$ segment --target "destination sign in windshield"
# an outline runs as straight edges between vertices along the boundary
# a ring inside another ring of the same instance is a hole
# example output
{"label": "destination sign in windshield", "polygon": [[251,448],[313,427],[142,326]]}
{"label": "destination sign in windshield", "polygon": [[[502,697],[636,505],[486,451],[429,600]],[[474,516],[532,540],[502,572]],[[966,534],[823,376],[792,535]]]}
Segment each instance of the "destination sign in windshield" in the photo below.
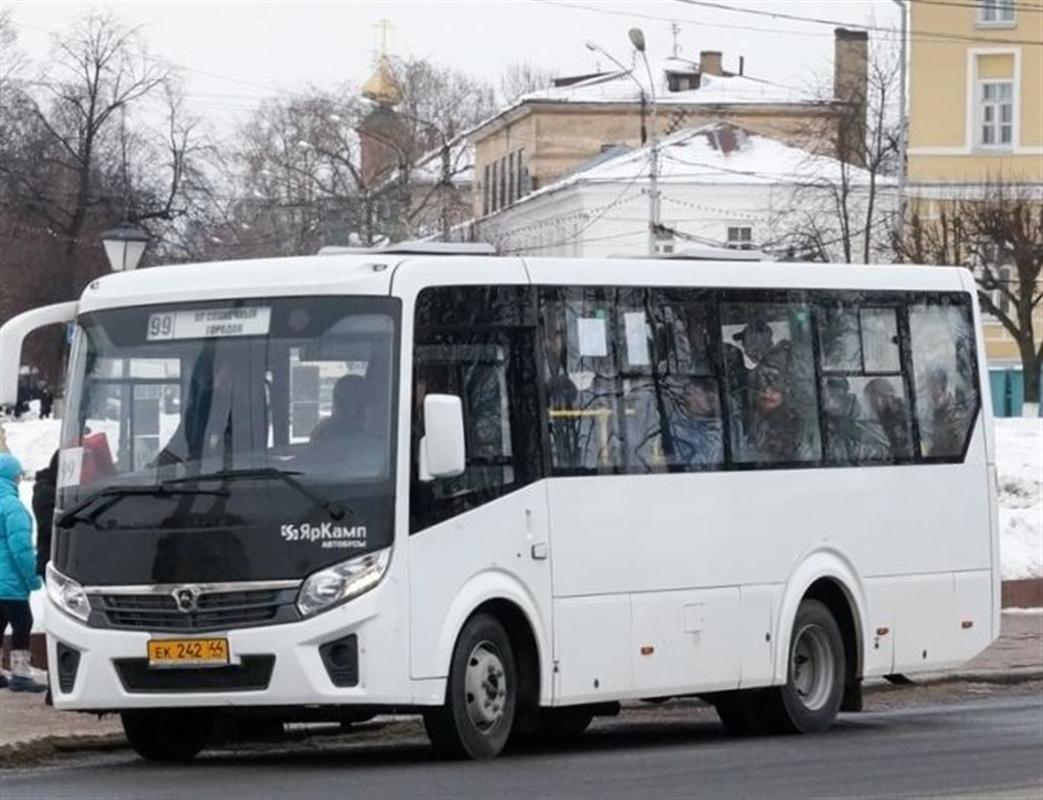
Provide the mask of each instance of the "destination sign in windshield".
{"label": "destination sign in windshield", "polygon": [[270,306],[253,306],[252,307],[218,308],[173,311],[150,314],[147,325],[147,341],[153,341],[267,335],[270,327]]}

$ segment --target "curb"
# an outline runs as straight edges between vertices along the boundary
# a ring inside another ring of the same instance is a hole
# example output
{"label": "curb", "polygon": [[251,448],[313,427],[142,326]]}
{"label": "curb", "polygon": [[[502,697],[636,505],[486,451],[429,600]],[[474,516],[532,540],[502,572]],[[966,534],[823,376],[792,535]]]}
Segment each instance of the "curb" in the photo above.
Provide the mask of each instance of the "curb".
{"label": "curb", "polygon": [[908,686],[923,687],[959,683],[984,683],[996,685],[1015,685],[1028,682],[1043,680],[1043,669],[1034,667],[1009,670],[998,670],[956,673],[924,673],[910,678],[912,685],[894,685],[877,678],[882,682],[863,685],[863,692],[870,693],[902,690]]}
{"label": "curb", "polygon": [[107,752],[122,749],[128,746],[127,740],[121,733],[102,735],[52,735],[0,746],[0,768],[24,767],[42,763],[66,754],[86,752]]}

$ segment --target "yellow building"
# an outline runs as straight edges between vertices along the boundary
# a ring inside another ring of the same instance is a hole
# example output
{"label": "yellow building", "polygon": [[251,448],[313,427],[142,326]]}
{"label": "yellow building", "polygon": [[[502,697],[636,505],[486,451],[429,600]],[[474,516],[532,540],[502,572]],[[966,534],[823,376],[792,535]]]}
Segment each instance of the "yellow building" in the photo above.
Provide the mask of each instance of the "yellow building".
{"label": "yellow building", "polygon": [[[917,208],[926,220],[937,214],[938,204],[959,199],[972,199],[991,182],[1020,185],[1043,201],[1043,0],[967,0],[945,3],[911,1],[909,5],[910,20],[908,180],[911,207]],[[1015,343],[998,321],[985,324],[989,360],[998,365],[1016,366],[1021,363]],[[1036,311],[1035,332],[1043,332],[1043,307]]]}
{"label": "yellow building", "polygon": [[1043,184],[1043,0],[971,0],[960,3],[910,3],[910,46],[908,174],[911,184],[975,184],[997,179]]}

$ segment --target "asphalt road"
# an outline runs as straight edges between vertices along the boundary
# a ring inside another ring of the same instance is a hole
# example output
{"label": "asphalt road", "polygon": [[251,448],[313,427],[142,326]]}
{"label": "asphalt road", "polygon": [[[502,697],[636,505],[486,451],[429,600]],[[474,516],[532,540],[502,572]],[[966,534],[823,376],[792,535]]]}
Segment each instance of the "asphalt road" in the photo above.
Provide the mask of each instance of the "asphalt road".
{"label": "asphalt road", "polygon": [[122,751],[28,769],[9,769],[0,774],[0,795],[6,800],[21,798],[309,798],[548,797],[590,798],[729,797],[802,798],[827,797],[1043,797],[1043,696],[1038,682],[1009,695],[982,688],[983,699],[974,700],[974,689],[945,697],[912,696],[912,703],[889,697],[874,702],[871,713],[844,716],[833,731],[820,736],[737,739],[726,737],[711,711],[682,705],[657,707],[599,723],[576,745],[514,753],[488,763],[435,761],[414,722],[369,727],[357,734],[250,746],[207,752],[189,767],[153,767]]}

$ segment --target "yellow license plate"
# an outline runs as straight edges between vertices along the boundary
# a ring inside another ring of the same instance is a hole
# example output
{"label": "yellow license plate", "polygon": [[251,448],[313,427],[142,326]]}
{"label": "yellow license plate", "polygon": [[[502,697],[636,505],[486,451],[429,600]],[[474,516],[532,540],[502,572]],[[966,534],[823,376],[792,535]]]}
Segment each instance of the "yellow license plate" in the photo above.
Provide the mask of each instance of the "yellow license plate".
{"label": "yellow license plate", "polygon": [[215,638],[211,639],[155,639],[148,642],[149,667],[194,666],[210,666],[225,665],[229,663],[229,653],[228,640],[224,638]]}

